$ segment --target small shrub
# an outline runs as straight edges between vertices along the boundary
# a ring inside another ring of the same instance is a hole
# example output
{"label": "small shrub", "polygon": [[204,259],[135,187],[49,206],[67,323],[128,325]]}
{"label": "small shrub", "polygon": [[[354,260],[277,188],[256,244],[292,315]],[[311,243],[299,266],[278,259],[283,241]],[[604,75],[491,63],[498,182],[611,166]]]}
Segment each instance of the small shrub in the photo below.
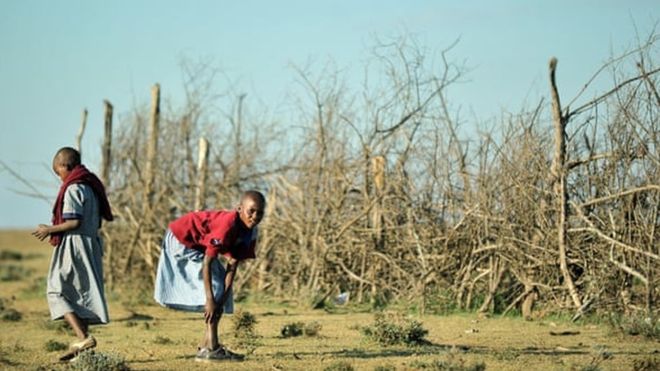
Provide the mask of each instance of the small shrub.
{"label": "small shrub", "polygon": [[21,297],[26,299],[42,297],[46,295],[46,280],[47,280],[45,276],[35,278],[30,285],[21,290]]}
{"label": "small shrub", "polygon": [[104,353],[92,351],[87,351],[80,354],[75,361],[69,365],[68,370],[77,371],[130,371],[130,368],[124,358],[116,354]]}
{"label": "small shrub", "polygon": [[519,351],[513,348],[509,347],[508,347],[494,354],[495,358],[501,361],[513,361],[519,357],[520,355]]}
{"label": "small shrub", "polygon": [[21,320],[22,318],[22,314],[16,310],[11,308],[2,311],[0,315],[0,319],[3,321],[12,322],[16,322]]}
{"label": "small shrub", "polygon": [[238,311],[233,318],[233,330],[236,341],[236,345],[248,354],[253,354],[256,349],[262,345],[258,335],[256,333],[255,326],[257,323],[256,317],[248,311]]}
{"label": "small shrub", "polygon": [[486,370],[486,366],[484,362],[479,362],[471,364],[467,364],[467,363],[464,359],[455,357],[451,355],[445,360],[435,360],[430,362],[416,361],[411,364],[412,368],[418,369],[422,369],[442,371],[482,371]]}
{"label": "small shrub", "polygon": [[632,369],[635,371],[649,371],[660,370],[660,358],[653,356],[647,358],[641,359],[637,359],[633,361]]}
{"label": "small shrub", "polygon": [[60,351],[65,350],[68,348],[67,344],[53,340],[51,339],[46,342],[44,346],[45,350],[49,352]]}
{"label": "small shrub", "polygon": [[0,265],[0,281],[6,282],[7,281],[19,281],[30,275],[33,271],[20,266],[14,265],[8,264],[10,265]]}
{"label": "small shrub", "polygon": [[14,354],[11,351],[1,344],[0,345],[0,365],[12,366],[16,366],[19,365],[8,358],[10,354]]}
{"label": "small shrub", "polygon": [[320,331],[322,327],[321,324],[316,321],[312,321],[304,325],[303,331],[305,335],[311,337],[318,336]]}
{"label": "small shrub", "polygon": [[304,324],[303,322],[293,322],[287,324],[282,327],[281,332],[281,336],[285,338],[294,337],[295,337],[299,336],[303,334]]}
{"label": "small shrub", "polygon": [[0,260],[12,260],[17,261],[22,260],[23,256],[20,252],[13,251],[9,250],[2,250],[4,251],[0,251]]}
{"label": "small shrub", "polygon": [[120,301],[123,306],[127,308],[131,308],[154,305],[153,296],[153,289],[141,286],[135,283],[141,281],[137,280],[134,282],[128,283],[121,287],[121,289],[116,289],[108,293],[108,298],[114,298]]}
{"label": "small shrub", "polygon": [[65,321],[61,320],[54,321],[50,320],[46,320],[42,322],[42,327],[47,330],[55,331],[56,333],[63,334],[71,334],[73,333],[69,326],[67,325]]}
{"label": "small shrub", "polygon": [[324,371],[352,371],[355,369],[354,368],[349,362],[345,361],[337,361],[328,366],[324,368]]}
{"label": "small shrub", "polygon": [[153,343],[157,344],[162,345],[172,344],[173,342],[170,338],[163,336],[159,336],[161,335],[154,337]]}
{"label": "small shrub", "polygon": [[612,328],[626,335],[635,336],[643,336],[650,339],[660,340],[660,320],[652,317],[648,317],[641,314],[627,315],[611,314],[609,318],[609,323]]}
{"label": "small shrub", "polygon": [[370,326],[366,326],[362,328],[363,334],[368,338],[383,346],[400,345],[409,345],[407,346],[430,344],[425,338],[429,331],[423,328],[421,322],[406,318],[401,313],[376,313],[374,323]]}
{"label": "small shrub", "polygon": [[248,311],[240,311],[234,315],[232,319],[233,325],[234,336],[238,338],[250,337],[255,335],[255,326],[257,323],[256,317]]}
{"label": "small shrub", "polygon": [[395,371],[396,369],[396,367],[392,365],[385,365],[387,366],[379,365],[381,366],[376,366],[374,369],[374,371]]}

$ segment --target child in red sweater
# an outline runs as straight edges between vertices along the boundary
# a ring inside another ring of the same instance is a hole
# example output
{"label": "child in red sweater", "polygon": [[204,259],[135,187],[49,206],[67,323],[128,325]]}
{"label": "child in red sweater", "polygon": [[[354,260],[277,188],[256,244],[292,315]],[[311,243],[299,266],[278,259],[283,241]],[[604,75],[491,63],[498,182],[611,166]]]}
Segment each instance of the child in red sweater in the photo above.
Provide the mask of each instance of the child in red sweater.
{"label": "child in red sweater", "polygon": [[[214,361],[228,359],[243,359],[240,355],[233,353],[220,344],[218,337],[218,326],[222,313],[233,313],[232,288],[239,262],[246,259],[254,259],[258,225],[264,215],[265,201],[264,195],[256,191],[247,191],[242,195],[239,206],[234,210],[215,210],[191,212],[171,222],[163,240],[155,287],[155,300],[162,305],[170,308],[187,311],[203,311],[206,325],[205,334],[196,357],[196,361]],[[226,260],[226,268],[217,260],[220,255]]]}

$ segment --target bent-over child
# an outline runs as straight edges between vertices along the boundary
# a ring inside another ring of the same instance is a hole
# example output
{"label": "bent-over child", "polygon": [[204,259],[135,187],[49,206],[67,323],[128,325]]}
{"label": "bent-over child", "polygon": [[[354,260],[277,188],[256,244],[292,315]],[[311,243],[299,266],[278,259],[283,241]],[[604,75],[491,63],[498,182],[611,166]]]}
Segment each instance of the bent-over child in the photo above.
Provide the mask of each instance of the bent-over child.
{"label": "bent-over child", "polygon": [[[254,259],[257,235],[257,226],[264,216],[265,200],[264,195],[257,191],[248,191],[242,194],[238,207],[233,210],[212,210],[191,212],[184,215],[170,223],[163,239],[155,286],[155,300],[162,305],[174,309],[186,311],[204,311],[205,332],[196,356],[196,361],[215,361],[229,359],[243,359],[242,355],[234,353],[221,344],[218,337],[218,325],[223,313],[233,313],[232,289],[239,262],[246,259]],[[221,255],[226,262],[226,267],[218,260]]]}
{"label": "bent-over child", "polygon": [[69,351],[59,358],[64,361],[74,358],[78,353],[96,346],[96,339],[88,334],[88,326],[94,324],[107,324],[109,320],[104,290],[102,258],[103,254],[103,246],[98,231],[102,223],[102,218],[111,221],[113,217],[103,183],[81,163],[79,152],[71,147],[64,147],[58,150],[53,160],[53,170],[62,181],[53,209],[52,225],[40,224],[32,234],[41,240],[50,237],[49,241],[54,246],[47,279],[47,300],[52,320],[64,319],[71,327],[79,340],[71,344]]}

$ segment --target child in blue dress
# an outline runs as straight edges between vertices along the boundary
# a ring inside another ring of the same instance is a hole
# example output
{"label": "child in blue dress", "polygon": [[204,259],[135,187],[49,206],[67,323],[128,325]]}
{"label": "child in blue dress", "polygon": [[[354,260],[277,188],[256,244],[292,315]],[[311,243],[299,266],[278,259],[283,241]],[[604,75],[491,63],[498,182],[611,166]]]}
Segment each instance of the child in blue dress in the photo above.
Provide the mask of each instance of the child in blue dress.
{"label": "child in blue dress", "polygon": [[96,339],[88,334],[89,324],[107,324],[109,320],[104,290],[102,257],[103,253],[102,242],[98,234],[102,218],[111,221],[113,217],[103,184],[93,173],[89,172],[81,163],[79,151],[69,147],[62,147],[56,154],[53,160],[53,170],[63,182],[53,208],[52,225],[40,224],[32,234],[41,240],[50,237],[50,242],[54,247],[47,279],[47,299],[52,320],[64,319],[71,327],[79,340],[71,345],[69,351],[60,358],[63,361],[73,358],[80,352],[96,346]]}

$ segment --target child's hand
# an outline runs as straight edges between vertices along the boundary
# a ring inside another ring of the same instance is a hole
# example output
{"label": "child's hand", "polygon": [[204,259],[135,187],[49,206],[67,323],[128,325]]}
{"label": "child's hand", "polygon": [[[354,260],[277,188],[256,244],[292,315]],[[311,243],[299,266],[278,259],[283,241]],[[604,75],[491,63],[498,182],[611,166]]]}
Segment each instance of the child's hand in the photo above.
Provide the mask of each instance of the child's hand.
{"label": "child's hand", "polygon": [[32,235],[38,238],[38,239],[42,241],[50,235],[49,226],[42,224],[41,223],[33,233],[32,231]]}
{"label": "child's hand", "polygon": [[206,323],[210,323],[216,319],[217,317],[218,319],[217,306],[215,300],[211,299],[207,299],[206,301],[204,314],[205,320]]}

